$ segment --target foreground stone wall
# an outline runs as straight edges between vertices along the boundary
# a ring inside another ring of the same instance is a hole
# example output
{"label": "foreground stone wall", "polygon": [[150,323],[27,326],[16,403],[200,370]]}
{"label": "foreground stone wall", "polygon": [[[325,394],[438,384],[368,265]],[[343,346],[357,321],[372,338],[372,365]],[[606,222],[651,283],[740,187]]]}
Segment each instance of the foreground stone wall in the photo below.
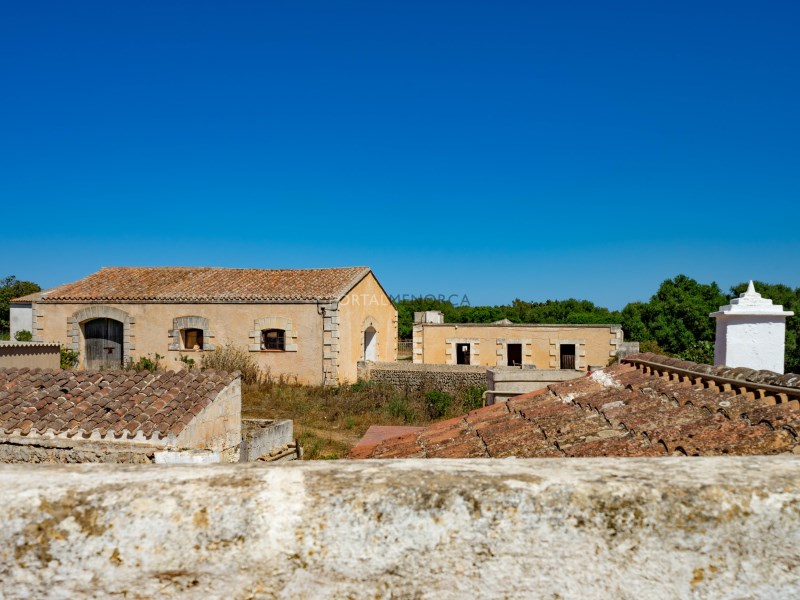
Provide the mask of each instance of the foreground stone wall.
{"label": "foreground stone wall", "polygon": [[577,598],[798,597],[800,593],[800,459],[789,457],[724,458],[365,461],[294,464],[290,466],[235,465],[142,467],[128,466],[0,466],[0,595],[7,597],[69,597],[390,598],[446,599],[472,597]]}
{"label": "foreground stone wall", "polygon": [[481,387],[486,387],[486,372],[488,367],[465,365],[436,365],[407,363],[403,362],[387,363],[379,362],[375,363],[360,361],[359,366],[359,378],[365,380],[386,383],[399,388],[426,389],[437,389],[452,392],[464,387],[476,386]]}

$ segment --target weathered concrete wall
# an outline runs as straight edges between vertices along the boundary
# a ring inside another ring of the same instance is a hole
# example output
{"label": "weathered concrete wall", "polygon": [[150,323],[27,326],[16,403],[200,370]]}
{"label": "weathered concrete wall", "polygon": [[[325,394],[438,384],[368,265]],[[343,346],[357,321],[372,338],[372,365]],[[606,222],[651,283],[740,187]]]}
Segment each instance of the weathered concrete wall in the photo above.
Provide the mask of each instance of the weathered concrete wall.
{"label": "weathered concrete wall", "polygon": [[55,369],[60,368],[60,353],[58,344],[51,344],[34,342],[0,341],[0,368],[32,368]]}
{"label": "weathered concrete wall", "polygon": [[225,453],[229,462],[238,462],[238,449],[242,439],[241,430],[241,379],[237,378],[217,395],[213,402],[206,407],[196,416],[186,415],[192,419],[178,436],[172,445],[179,449],[199,449]]}
{"label": "weathered concrete wall", "polygon": [[426,389],[439,389],[445,391],[454,391],[464,387],[476,386],[481,387],[486,385],[486,367],[470,365],[436,365],[416,364],[404,362],[396,363],[374,363],[361,361],[359,365],[359,377],[365,380],[386,383],[399,388]]}
{"label": "weathered concrete wall", "polygon": [[511,393],[522,394],[542,389],[551,384],[586,376],[585,372],[574,370],[550,369],[524,369],[508,367],[487,370],[486,377],[486,388],[499,393],[487,395],[487,404],[492,404],[497,401],[509,400]]}
{"label": "weathered concrete wall", "polygon": [[10,310],[10,337],[13,341],[17,333],[21,331],[28,331],[33,333],[32,302],[24,303],[11,303],[9,308]]}
{"label": "weathered concrete wall", "polygon": [[289,466],[234,465],[142,467],[75,466],[67,467],[0,466],[0,592],[7,598],[121,597],[334,598],[676,598],[788,598],[800,596],[800,460],[790,457],[728,458],[368,461],[296,464]]}
{"label": "weathered concrete wall", "polygon": [[278,420],[254,419],[242,419],[242,441],[240,451],[240,462],[247,462],[256,460],[262,456],[269,455],[272,450],[286,446],[295,441],[293,433],[293,421],[288,419]]}

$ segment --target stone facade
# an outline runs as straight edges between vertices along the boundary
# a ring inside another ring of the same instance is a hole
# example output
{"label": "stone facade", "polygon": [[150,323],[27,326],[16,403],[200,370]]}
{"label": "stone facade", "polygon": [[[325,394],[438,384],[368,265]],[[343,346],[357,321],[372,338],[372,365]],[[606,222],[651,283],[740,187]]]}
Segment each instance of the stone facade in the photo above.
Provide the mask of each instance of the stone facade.
{"label": "stone facade", "polygon": [[[396,360],[397,350],[397,311],[370,269],[356,269],[361,278],[353,281],[351,288],[343,287],[340,297],[316,301],[306,299],[256,302],[245,297],[232,300],[227,296],[202,302],[164,301],[114,301],[110,299],[92,300],[48,297],[46,292],[32,304],[33,338],[58,341],[80,354],[78,368],[85,368],[85,324],[92,319],[108,318],[123,324],[122,363],[157,353],[165,358],[166,369],[180,369],[186,367],[180,357],[190,358],[199,364],[204,354],[228,343],[248,350],[262,371],[300,383],[333,385],[356,380],[356,362],[364,357],[364,333],[367,327],[376,332],[376,359],[386,361]],[[261,330],[276,329],[285,331],[285,347],[279,350],[261,348]],[[203,335],[203,349],[185,348],[180,332],[187,329],[200,329]],[[87,279],[103,279],[101,271]]]}
{"label": "stone facade", "polygon": [[561,349],[565,344],[574,345],[575,369],[585,371],[606,366],[623,342],[623,331],[619,325],[565,325],[509,324],[435,323],[416,323],[413,327],[413,363],[418,364],[457,364],[457,345],[469,344],[470,365],[480,365],[488,367],[508,366],[509,359],[508,348],[512,344],[521,346],[521,365],[543,369],[558,369],[563,367],[560,363]]}

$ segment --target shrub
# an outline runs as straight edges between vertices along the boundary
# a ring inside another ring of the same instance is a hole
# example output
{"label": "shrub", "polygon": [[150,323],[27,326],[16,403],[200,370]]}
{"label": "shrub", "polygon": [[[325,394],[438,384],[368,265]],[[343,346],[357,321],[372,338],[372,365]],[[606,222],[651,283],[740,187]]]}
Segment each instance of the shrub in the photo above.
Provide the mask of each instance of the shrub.
{"label": "shrub", "polygon": [[487,388],[483,386],[471,386],[464,388],[460,392],[460,396],[463,410],[465,413],[483,406],[483,399],[482,394]]}
{"label": "shrub", "polygon": [[396,418],[402,418],[404,423],[408,423],[414,421],[415,417],[414,413],[403,399],[399,398],[393,398],[387,405],[386,409],[389,415]]}
{"label": "shrub", "polygon": [[60,368],[67,370],[73,369],[77,367],[80,354],[79,352],[71,350],[63,346],[60,349]]}
{"label": "shrub", "polygon": [[242,381],[249,384],[258,384],[265,380],[266,378],[247,350],[229,343],[203,355],[202,362],[202,369],[212,369],[230,372],[238,371],[241,373]]}
{"label": "shrub", "polygon": [[15,334],[15,339],[18,341],[32,341],[32,337],[33,337],[31,332],[26,330],[21,330]]}
{"label": "shrub", "polygon": [[433,390],[426,393],[426,398],[427,402],[426,407],[426,411],[430,419],[437,419],[446,415],[452,405],[453,398],[445,392],[438,390]]}
{"label": "shrub", "polygon": [[150,354],[141,358],[135,362],[130,361],[126,366],[127,369],[138,371],[145,371],[154,372],[160,370],[164,370],[164,367],[161,361],[164,357],[156,352],[153,358],[150,358]]}
{"label": "shrub", "polygon": [[193,369],[196,365],[196,361],[192,358],[187,355],[180,354],[176,359],[184,364],[188,370]]}

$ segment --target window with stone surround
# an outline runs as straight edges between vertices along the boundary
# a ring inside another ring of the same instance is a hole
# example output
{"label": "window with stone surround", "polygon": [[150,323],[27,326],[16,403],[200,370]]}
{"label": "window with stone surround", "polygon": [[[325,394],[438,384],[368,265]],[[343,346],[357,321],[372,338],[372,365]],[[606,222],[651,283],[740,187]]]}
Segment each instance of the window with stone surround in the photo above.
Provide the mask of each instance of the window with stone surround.
{"label": "window with stone surround", "polygon": [[285,351],[285,330],[279,329],[266,329],[261,331],[261,350]]}
{"label": "window with stone surround", "polygon": [[209,319],[198,316],[181,316],[173,319],[173,327],[169,331],[169,335],[171,342],[167,348],[171,351],[213,351],[216,346],[209,341],[215,336],[210,327]]}
{"label": "window with stone surround", "polygon": [[203,330],[196,328],[187,328],[180,331],[184,350],[203,350]]}
{"label": "window with stone surround", "polygon": [[251,340],[248,349],[252,352],[282,351],[289,352],[298,352],[298,335],[293,325],[293,321],[287,317],[269,316],[254,320],[252,330],[248,333]]}

